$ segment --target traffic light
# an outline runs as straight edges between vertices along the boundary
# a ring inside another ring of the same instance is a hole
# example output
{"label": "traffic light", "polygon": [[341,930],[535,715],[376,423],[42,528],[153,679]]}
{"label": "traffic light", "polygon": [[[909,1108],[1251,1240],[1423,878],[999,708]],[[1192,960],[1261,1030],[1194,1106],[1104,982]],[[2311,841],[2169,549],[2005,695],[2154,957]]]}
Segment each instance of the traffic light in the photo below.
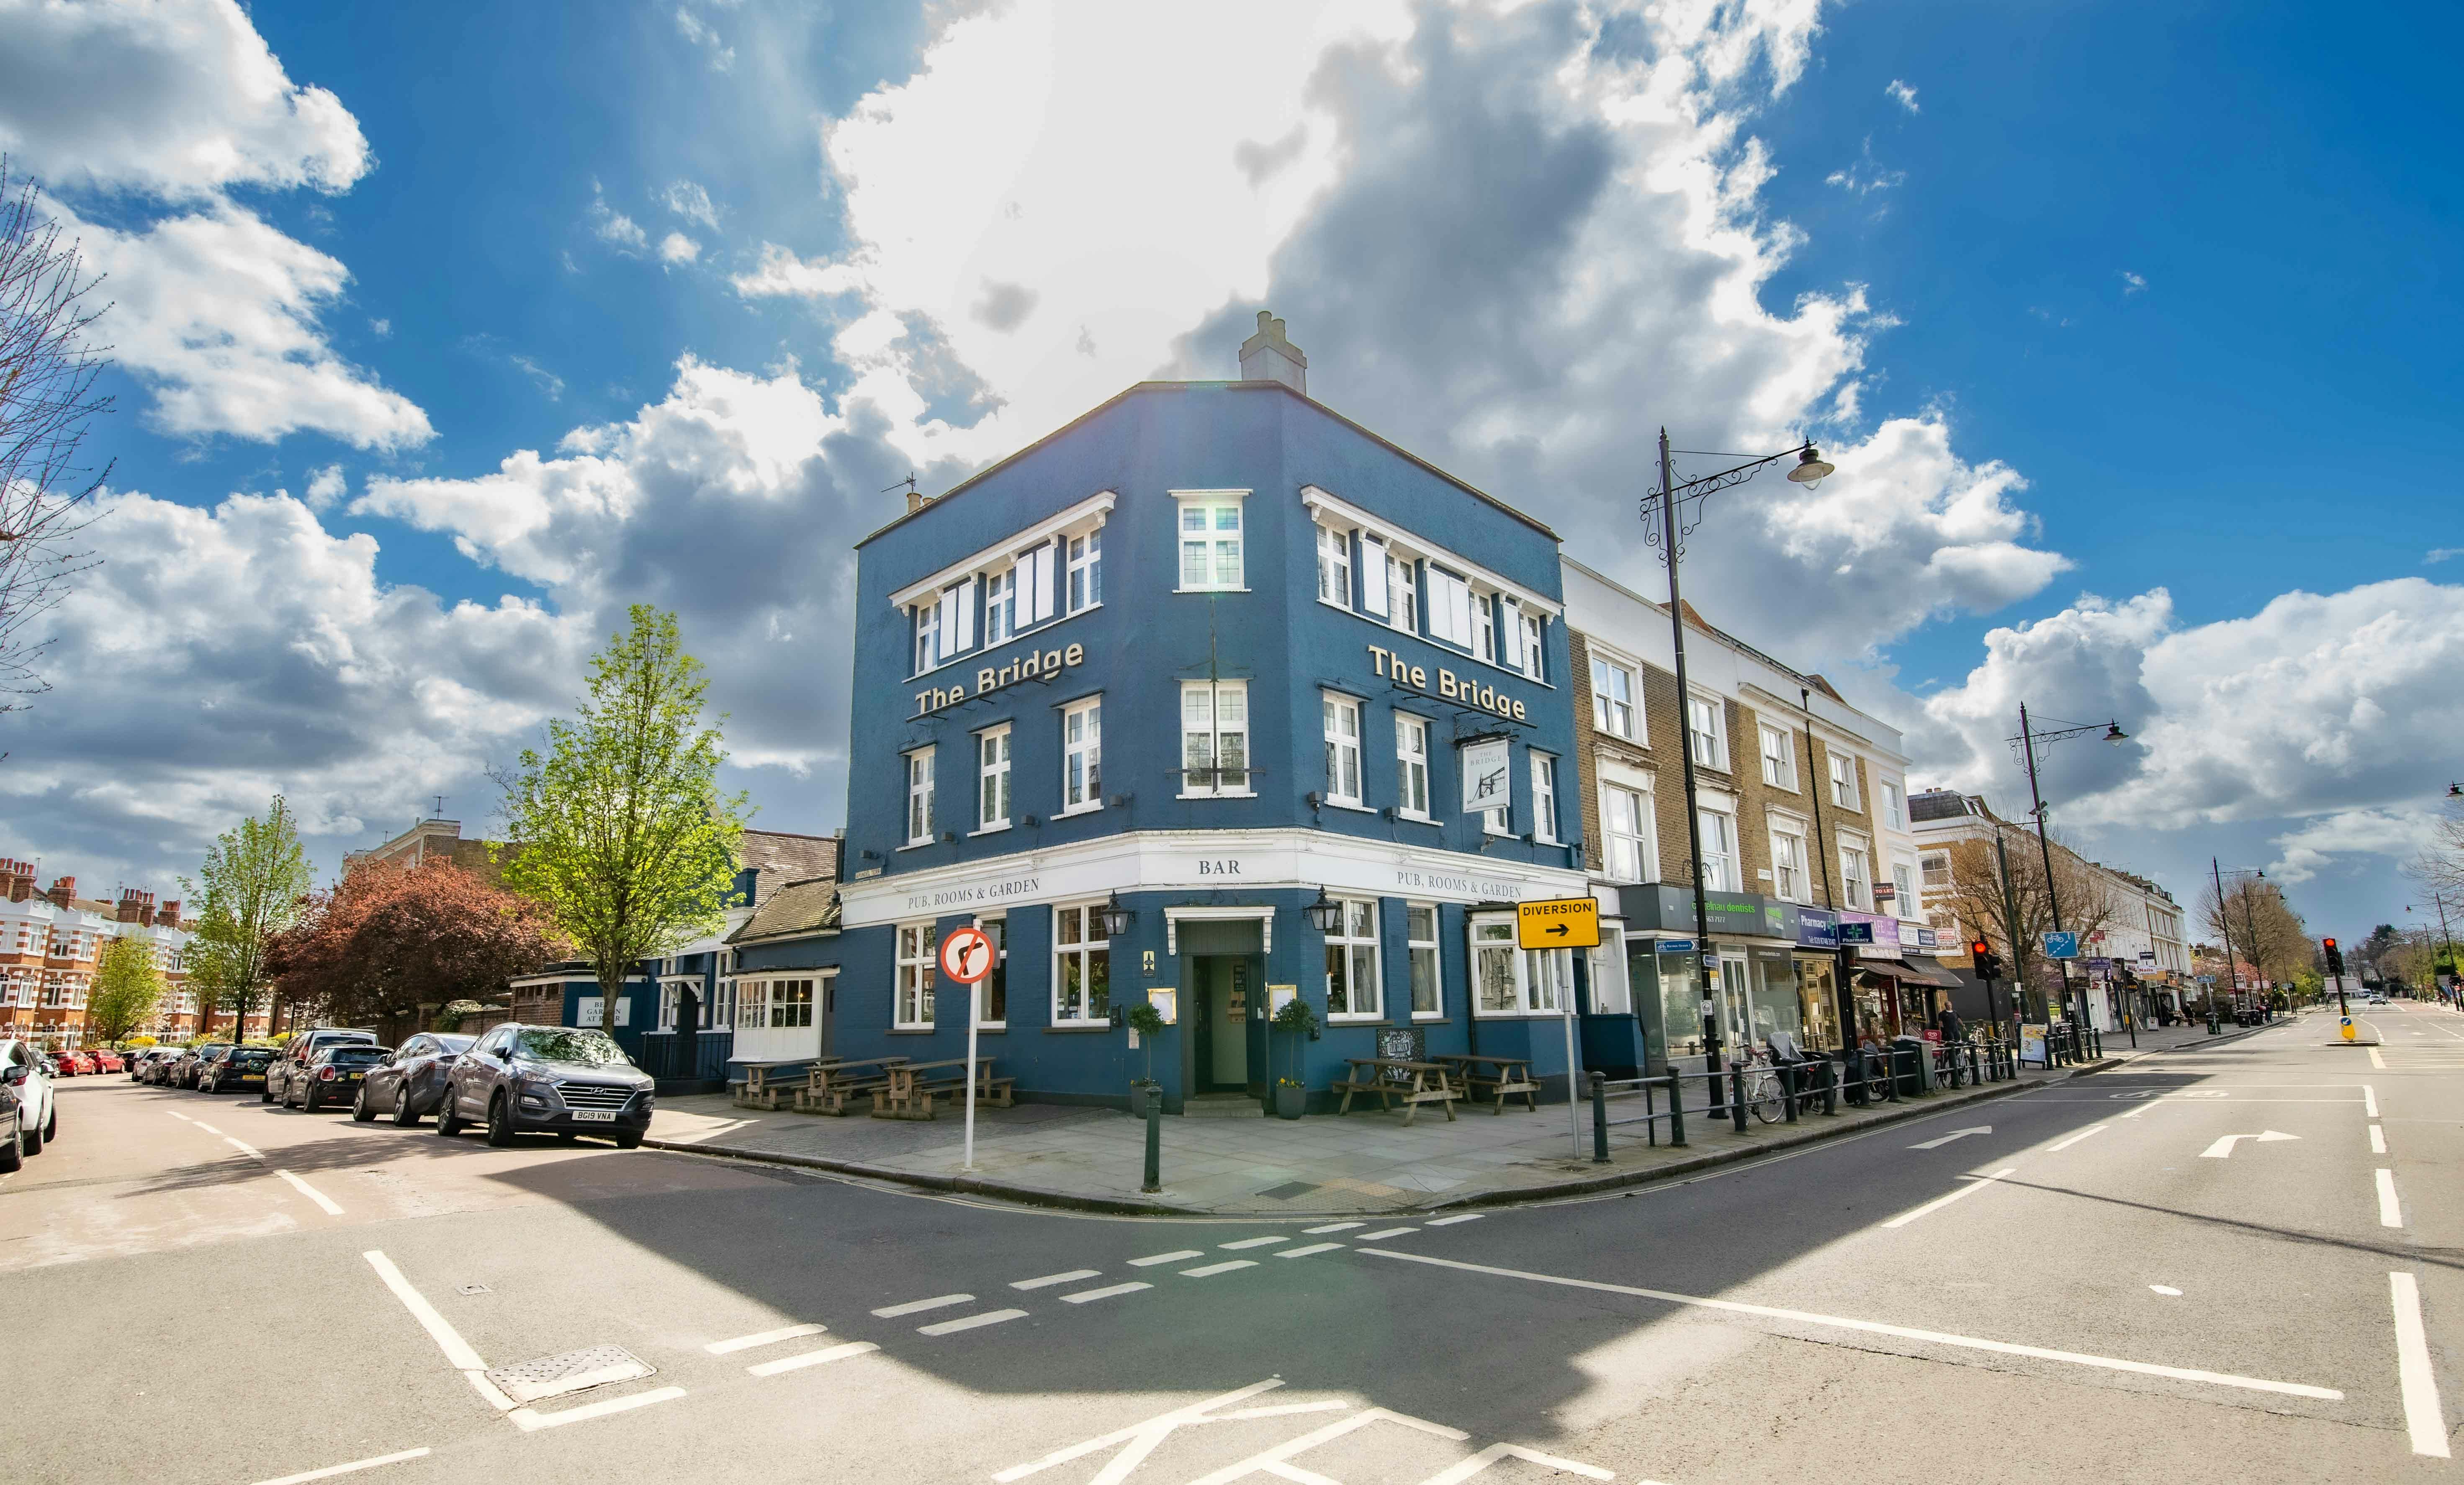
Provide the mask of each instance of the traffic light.
{"label": "traffic light", "polygon": [[2322,944],[2329,973],[2340,976],[2344,973],[2343,960],[2336,939],[2330,937],[2323,939]]}
{"label": "traffic light", "polygon": [[1974,972],[1980,979],[1994,980],[2002,978],[2002,966],[1998,955],[1992,950],[1989,941],[1980,938],[1972,942],[1969,947]]}

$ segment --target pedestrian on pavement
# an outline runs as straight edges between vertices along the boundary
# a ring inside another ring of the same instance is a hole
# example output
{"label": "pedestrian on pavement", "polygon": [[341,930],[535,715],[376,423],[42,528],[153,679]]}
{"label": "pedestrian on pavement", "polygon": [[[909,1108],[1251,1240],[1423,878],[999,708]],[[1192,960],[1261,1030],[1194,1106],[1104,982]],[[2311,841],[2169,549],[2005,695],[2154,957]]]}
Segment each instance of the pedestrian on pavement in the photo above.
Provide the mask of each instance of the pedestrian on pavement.
{"label": "pedestrian on pavement", "polygon": [[1936,1016],[1936,1027],[1945,1044],[1956,1044],[1964,1039],[1964,1025],[1954,1010],[1946,1002],[1939,1010]]}

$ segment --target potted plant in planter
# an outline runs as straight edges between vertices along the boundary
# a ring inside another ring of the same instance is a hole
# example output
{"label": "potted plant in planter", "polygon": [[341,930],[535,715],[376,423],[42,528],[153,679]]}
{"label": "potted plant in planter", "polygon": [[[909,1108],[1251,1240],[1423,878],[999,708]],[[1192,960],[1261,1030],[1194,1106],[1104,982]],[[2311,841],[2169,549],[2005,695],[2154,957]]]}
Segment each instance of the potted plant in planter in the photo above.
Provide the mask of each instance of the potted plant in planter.
{"label": "potted plant in planter", "polygon": [[[1274,1114],[1282,1119],[1296,1120],[1302,1117],[1306,1101],[1306,1088],[1297,1076],[1301,1072],[1302,1049],[1295,1041],[1294,1077],[1276,1080],[1274,1087]],[[1304,1037],[1316,1030],[1316,1018],[1313,1010],[1306,1000],[1296,994],[1275,1013],[1270,1023],[1273,1027]]]}
{"label": "potted plant in planter", "polygon": [[1153,1077],[1153,1061],[1155,1038],[1161,1034],[1167,1024],[1159,1011],[1151,1003],[1142,1002],[1126,1013],[1126,1024],[1137,1034],[1146,1056],[1146,1075],[1143,1081],[1133,1085],[1141,1097],[1133,1101],[1133,1113],[1142,1117],[1146,1111],[1145,1100],[1160,1097],[1160,1086]]}

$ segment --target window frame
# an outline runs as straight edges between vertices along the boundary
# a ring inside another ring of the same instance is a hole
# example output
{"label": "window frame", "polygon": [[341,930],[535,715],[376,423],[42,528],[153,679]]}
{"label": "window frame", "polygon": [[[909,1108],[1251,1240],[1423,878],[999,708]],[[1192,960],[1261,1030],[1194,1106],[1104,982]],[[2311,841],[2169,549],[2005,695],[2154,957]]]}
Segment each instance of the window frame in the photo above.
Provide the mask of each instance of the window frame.
{"label": "window frame", "polygon": [[[1003,913],[976,916],[974,926],[987,934],[995,949],[994,962],[987,973],[971,988],[970,1001],[978,1031],[1005,1032],[1008,1028],[1006,1010],[1007,915]],[[1001,996],[1000,1015],[997,1018],[990,1015],[989,998],[997,989]]]}
{"label": "window frame", "polygon": [[[1842,833],[1837,839],[1844,906],[1853,910],[1872,913],[1873,856],[1871,841]],[[1863,865],[1862,877],[1852,869],[1851,856]]]}
{"label": "window frame", "polygon": [[[1589,658],[1592,669],[1593,717],[1594,731],[1628,741],[1642,742],[1639,667],[1594,649]],[[1623,702],[1615,700],[1603,683],[1604,676],[1621,677],[1626,685]],[[1622,710],[1625,727],[1621,729],[1614,725],[1617,709]]]}
{"label": "window frame", "polygon": [[911,847],[932,843],[936,837],[936,745],[928,745],[900,753],[905,765],[905,806],[906,846]]}
{"label": "window frame", "polygon": [[[1445,1020],[1442,957],[1442,918],[1437,903],[1405,901],[1405,924],[1407,981],[1406,991],[1411,1019],[1419,1022]],[[1422,973],[1424,965],[1431,1007],[1424,1010],[1421,1002]],[[1415,917],[1426,913],[1427,935],[1419,937]]]}
{"label": "window frame", "polygon": [[[1811,849],[1805,822],[1793,816],[1771,812],[1767,819],[1768,833],[1771,838],[1771,858],[1774,876],[1772,896],[1791,903],[1810,905],[1812,901]],[[1802,880],[1793,893],[1790,890],[1782,872],[1791,865]],[[1792,863],[1784,863],[1780,843],[1783,840],[1793,841],[1796,860]]]}
{"label": "window frame", "polygon": [[1420,588],[1419,574],[1420,558],[1396,552],[1390,546],[1384,555],[1388,565],[1388,621],[1392,627],[1417,636],[1421,633],[1419,597]]}
{"label": "window frame", "polygon": [[[1793,793],[1799,792],[1793,732],[1767,721],[1758,721],[1763,782],[1768,787]],[[1779,748],[1775,754],[1772,749],[1774,740]]]}
{"label": "window frame", "polygon": [[[1102,809],[1104,802],[1101,780],[1101,758],[1102,693],[1098,693],[1063,704],[1060,709],[1062,733],[1061,807],[1056,817],[1068,817]],[[1069,734],[1073,721],[1092,715],[1085,738],[1073,740]],[[1082,792],[1073,772],[1083,758],[1088,765]]]}
{"label": "window frame", "polygon": [[936,992],[939,929],[937,920],[919,920],[895,925],[892,1030],[901,1031],[929,1031],[936,1028],[935,996]]}
{"label": "window frame", "polygon": [[[1397,710],[1394,714],[1396,725],[1396,748],[1398,775],[1397,813],[1400,818],[1434,823],[1432,809],[1432,724],[1428,718]],[[1417,737],[1419,751],[1416,755],[1407,745],[1407,738]]]}
{"label": "window frame", "polygon": [[[1646,883],[1658,879],[1656,803],[1652,789],[1617,777],[1601,779],[1599,807],[1602,829],[1602,871],[1614,882]],[[1611,791],[1633,797],[1636,802],[1634,828],[1631,832],[1619,832],[1613,822],[1615,813],[1609,797]],[[1636,874],[1630,877],[1617,875],[1617,844],[1620,840],[1633,841]]]}
{"label": "window frame", "polygon": [[[1701,869],[1705,891],[1742,892],[1742,844],[1737,826],[1737,815],[1734,807],[1722,808],[1718,802],[1704,800],[1698,806],[1698,830],[1703,839]],[[1725,836],[1726,853],[1714,855],[1710,820],[1722,820],[1721,834]],[[1724,863],[1726,869],[1718,873],[1722,884],[1712,884],[1714,862]]]}
{"label": "window frame", "polygon": [[1532,797],[1532,835],[1535,843],[1557,844],[1558,774],[1556,756],[1535,749],[1528,749]]}
{"label": "window frame", "polygon": [[1832,803],[1835,808],[1854,813],[1863,813],[1858,785],[1855,754],[1837,751],[1827,751],[1826,755]]}
{"label": "window frame", "polygon": [[[1333,897],[1342,909],[1337,930],[1321,935],[1325,948],[1324,969],[1327,1019],[1329,1025],[1384,1021],[1380,900],[1374,897]],[[1336,1011],[1338,968],[1344,984],[1346,1010]]]}
{"label": "window frame", "polygon": [[1015,639],[1020,630],[1017,615],[1020,567],[1015,560],[984,576],[981,602],[985,644],[987,648]]}
{"label": "window frame", "polygon": [[1906,821],[1904,790],[1901,781],[1885,778],[1878,780],[1878,787],[1885,806],[1884,818],[1879,822],[1888,829],[1904,833],[1907,828]]}
{"label": "window frame", "polygon": [[[1472,962],[1469,970],[1472,1015],[1480,1019],[1523,1019],[1559,1016],[1572,1002],[1543,1003],[1541,995],[1548,989],[1569,997],[1573,993],[1572,950],[1522,950],[1517,946],[1514,919],[1507,914],[1476,913],[1466,927]],[[1504,964],[1511,976],[1508,991],[1511,1008],[1484,1007],[1483,993],[1491,967]]]}
{"label": "window frame", "polygon": [[[1697,694],[1688,697],[1683,724],[1694,740],[1695,766],[1726,773],[1730,772],[1725,699],[1719,697]],[[1694,727],[1698,706],[1711,724],[1707,731]]]}
{"label": "window frame", "polygon": [[[1590,970],[1590,1015],[1630,1015],[1635,1014],[1632,984],[1628,967],[1622,920],[1604,919],[1600,923],[1600,944],[1588,951]],[[1617,1005],[1605,1005],[1602,991],[1604,979],[1615,986]]]}
{"label": "window frame", "polygon": [[1522,663],[1520,673],[1536,682],[1547,685],[1546,640],[1548,620],[1545,614],[1531,612],[1515,603],[1511,610],[1520,634]]}
{"label": "window frame", "polygon": [[1058,606],[1061,615],[1073,615],[1101,606],[1102,534],[1104,526],[1099,522],[1083,532],[1064,535],[1061,557],[1064,565],[1062,602]]}
{"label": "window frame", "polygon": [[810,1028],[815,1024],[817,978],[803,976],[784,976],[769,979],[764,1030],[798,1030]]}
{"label": "window frame", "polygon": [[[1176,592],[1245,592],[1245,540],[1247,532],[1245,506],[1250,491],[1175,491]],[[1227,544],[1222,528],[1214,513],[1208,513],[1202,530],[1193,535],[1186,522],[1192,509],[1215,513],[1229,509],[1235,517],[1228,540],[1234,571],[1231,581],[1222,581],[1223,550]],[[1189,582],[1189,557],[1192,545],[1205,548],[1204,581]]]}
{"label": "window frame", "polygon": [[[1183,680],[1179,688],[1180,798],[1255,797],[1252,778],[1257,770],[1248,765],[1251,736],[1245,680]],[[1201,785],[1191,782],[1197,771],[1190,766],[1193,731],[1189,707],[1194,692],[1203,692],[1207,700],[1209,777]],[[1236,735],[1240,739],[1241,781],[1236,787],[1223,784],[1223,738]],[[1241,717],[1237,730],[1225,729],[1222,702],[1227,695],[1238,696]]]}
{"label": "window frame", "polygon": [[930,602],[917,602],[912,605],[911,677],[926,674],[943,663],[939,654],[939,640],[941,606],[937,596]]}
{"label": "window frame", "polygon": [[1315,524],[1314,555],[1318,601],[1354,612],[1353,598],[1353,536],[1351,533],[1320,522]]}
{"label": "window frame", "polygon": [[[1322,797],[1327,803],[1354,808],[1366,808],[1362,729],[1365,725],[1365,705],[1360,698],[1331,689],[1321,689],[1322,738],[1327,752]],[[1340,765],[1348,749],[1352,785],[1349,794],[1338,789],[1341,777]],[[1348,741],[1337,733],[1340,719],[1348,713],[1353,724]]]}
{"label": "window frame", "polygon": [[[1104,899],[1055,905],[1052,909],[1051,930],[1050,1025],[1057,1027],[1106,1027],[1110,1025],[1110,940],[1091,937],[1101,928]],[[1078,982],[1086,1004],[1076,1015],[1064,1013],[1065,964],[1074,958],[1079,966]],[[1085,988],[1089,985],[1096,954],[1101,953],[1104,963],[1105,1007],[1094,1009]],[[1065,915],[1074,915],[1079,936],[1075,942],[1064,940]]]}
{"label": "window frame", "polygon": [[[1015,818],[1014,737],[1013,723],[1003,722],[974,732],[978,789],[976,835],[1010,829]],[[997,741],[1000,745],[1000,757],[997,762],[987,759],[987,750]],[[997,792],[1001,808],[997,817],[990,812]]]}

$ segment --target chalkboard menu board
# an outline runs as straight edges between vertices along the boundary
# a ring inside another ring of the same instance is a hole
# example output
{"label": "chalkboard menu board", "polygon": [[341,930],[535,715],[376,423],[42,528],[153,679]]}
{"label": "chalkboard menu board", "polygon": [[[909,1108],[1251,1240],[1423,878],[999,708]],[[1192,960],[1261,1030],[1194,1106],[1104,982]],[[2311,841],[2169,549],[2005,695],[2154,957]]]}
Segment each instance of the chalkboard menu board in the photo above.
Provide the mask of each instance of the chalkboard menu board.
{"label": "chalkboard menu board", "polygon": [[[1380,1028],[1375,1035],[1376,1057],[1386,1059],[1417,1061],[1426,1060],[1426,1035],[1423,1029],[1416,1027],[1402,1028]],[[1410,1076],[1392,1069],[1384,1069],[1385,1076],[1408,1081]]]}

